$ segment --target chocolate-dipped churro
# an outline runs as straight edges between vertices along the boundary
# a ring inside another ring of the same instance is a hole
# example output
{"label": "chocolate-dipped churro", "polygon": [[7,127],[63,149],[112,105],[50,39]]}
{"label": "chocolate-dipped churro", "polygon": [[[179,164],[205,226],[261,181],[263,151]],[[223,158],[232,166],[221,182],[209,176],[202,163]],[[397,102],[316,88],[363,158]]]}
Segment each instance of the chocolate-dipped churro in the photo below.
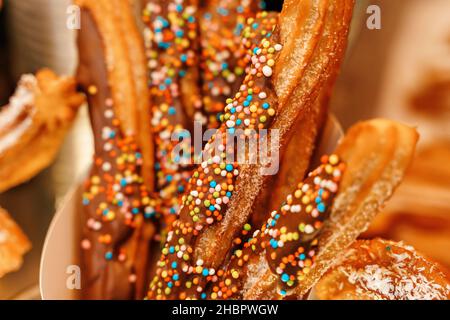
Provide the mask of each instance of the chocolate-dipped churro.
{"label": "chocolate-dipped churro", "polygon": [[89,177],[85,183],[83,196],[81,253],[83,298],[90,299],[130,299],[142,297],[152,263],[151,253],[156,251],[150,250],[158,227],[151,219],[155,212],[156,201],[150,195],[154,188],[153,165],[153,141],[149,127],[150,112],[143,43],[136,26],[130,4],[119,0],[80,0],[76,2],[81,8],[81,28],[78,35],[79,63],[77,78],[80,86],[86,94],[88,99],[95,144],[95,158]]}

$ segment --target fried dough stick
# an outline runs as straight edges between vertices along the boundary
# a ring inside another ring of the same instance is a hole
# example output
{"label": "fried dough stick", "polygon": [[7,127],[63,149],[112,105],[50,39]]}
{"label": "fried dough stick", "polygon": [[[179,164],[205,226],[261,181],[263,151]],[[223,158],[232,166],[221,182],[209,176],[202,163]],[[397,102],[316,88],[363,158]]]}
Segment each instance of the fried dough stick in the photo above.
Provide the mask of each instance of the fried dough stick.
{"label": "fried dough stick", "polygon": [[138,299],[143,297],[143,291],[147,284],[147,277],[151,267],[151,247],[156,229],[153,221],[147,219],[151,213],[152,199],[149,192],[154,188],[152,140],[148,126],[150,119],[150,112],[143,45],[134,21],[130,3],[118,0],[78,0],[77,4],[81,7],[82,25],[78,37],[79,56],[80,60],[77,76],[80,87],[87,94],[95,143],[95,160],[89,176],[85,183],[83,197],[81,254],[83,299]]}
{"label": "fried dough stick", "polygon": [[64,140],[66,134],[75,119],[78,109],[84,101],[84,97],[76,91],[76,83],[74,79],[69,77],[59,77],[49,70],[44,68],[35,75],[23,75],[15,93],[11,98],[9,104],[1,109],[0,116],[0,192],[5,191],[30,179],[51,164]]}
{"label": "fried dough stick", "polygon": [[[214,281],[216,271],[224,263],[233,243],[233,239],[249,219],[254,200],[261,189],[264,177],[260,175],[261,166],[240,164],[227,161],[227,155],[235,153],[234,146],[230,147],[227,142],[236,134],[242,138],[259,136],[257,129],[278,129],[283,141],[296,119],[315,99],[341,61],[346,42],[354,1],[285,1],[285,2],[278,26],[270,37],[263,39],[251,58],[252,64],[238,93],[234,99],[229,99],[222,119],[223,123],[218,132],[209,142],[204,151],[205,160],[192,176],[178,220],[174,222],[159,262],[157,273],[150,287],[148,298],[166,299],[207,298],[206,288],[209,281]],[[286,69],[281,63],[290,64]]]}

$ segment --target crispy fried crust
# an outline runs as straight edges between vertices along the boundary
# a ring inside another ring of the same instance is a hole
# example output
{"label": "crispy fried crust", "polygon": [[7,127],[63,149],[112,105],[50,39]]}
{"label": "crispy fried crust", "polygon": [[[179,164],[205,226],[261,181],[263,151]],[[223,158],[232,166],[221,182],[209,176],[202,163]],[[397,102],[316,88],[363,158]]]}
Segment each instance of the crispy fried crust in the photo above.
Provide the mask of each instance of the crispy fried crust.
{"label": "crispy fried crust", "polygon": [[7,273],[17,271],[21,266],[23,262],[23,255],[29,251],[31,247],[31,244],[24,233],[22,231],[12,219],[6,211],[0,208],[0,279]]}
{"label": "crispy fried crust", "polygon": [[328,271],[315,288],[315,297],[324,300],[448,300],[450,296],[450,284],[444,274],[440,271],[438,266],[424,257],[413,248],[400,243],[378,239],[355,242],[345,253],[342,259],[332,270]]}
{"label": "crispy fried crust", "polygon": [[75,91],[76,86],[74,78],[56,76],[52,71],[46,69],[38,72],[36,77],[29,75],[23,76],[15,95],[11,98],[10,105],[5,107],[0,114],[0,193],[30,179],[52,163],[76,114],[78,109],[84,101],[83,97]]}

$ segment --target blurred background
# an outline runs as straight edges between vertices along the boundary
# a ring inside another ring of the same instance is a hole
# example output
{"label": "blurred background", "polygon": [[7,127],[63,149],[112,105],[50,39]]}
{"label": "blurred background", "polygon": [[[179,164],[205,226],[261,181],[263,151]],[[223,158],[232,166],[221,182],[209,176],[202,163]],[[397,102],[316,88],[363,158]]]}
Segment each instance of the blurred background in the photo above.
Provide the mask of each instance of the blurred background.
{"label": "blurred background", "polygon": [[[417,127],[421,135],[417,156],[404,182],[382,214],[377,218],[372,227],[363,237],[380,236],[395,240],[403,240],[450,270],[450,63],[450,0],[358,0],[347,57],[334,92],[331,107],[345,129],[360,120],[376,117],[388,117]],[[18,272],[6,276],[0,280],[0,299],[38,297],[38,269],[41,250],[48,226],[55,211],[72,185],[78,182],[89,165],[92,152],[91,136],[86,110],[83,108],[54,165],[26,184],[0,195],[0,206],[6,208],[20,225],[33,243],[33,250],[27,254],[23,268]],[[74,31],[66,29],[67,10],[71,0],[6,0],[0,15],[0,105],[6,104],[20,75],[36,71],[41,67],[49,67],[61,74],[72,74],[77,64]],[[381,29],[370,30],[367,26],[367,20],[371,14],[366,12],[369,5],[378,5],[381,13]],[[273,0],[268,6],[278,6]]]}

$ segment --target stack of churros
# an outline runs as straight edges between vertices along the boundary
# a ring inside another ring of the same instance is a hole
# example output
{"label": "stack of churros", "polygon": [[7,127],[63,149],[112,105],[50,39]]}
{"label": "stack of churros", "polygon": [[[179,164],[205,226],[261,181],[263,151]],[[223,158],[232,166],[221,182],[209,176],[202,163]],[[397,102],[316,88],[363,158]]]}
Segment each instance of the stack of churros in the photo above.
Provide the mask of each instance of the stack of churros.
{"label": "stack of churros", "polygon": [[[285,0],[281,13],[261,11],[258,0],[206,0],[142,0],[144,30],[141,38],[130,3],[120,0],[76,0],[81,7],[82,25],[78,38],[80,62],[77,79],[88,99],[96,145],[94,163],[83,193],[81,257],[84,273],[83,298],[95,299],[304,299],[317,283],[316,294],[321,298],[442,299],[449,295],[448,282],[431,263],[401,245],[391,244],[393,256],[380,251],[381,239],[371,243],[355,242],[400,184],[413,156],[418,138],[417,130],[383,118],[362,122],[351,127],[332,154],[322,156],[320,165],[315,168],[312,158],[328,115],[328,99],[344,56],[354,0]],[[378,294],[367,284],[362,286],[363,269],[376,264],[389,271],[379,273],[390,285]],[[197,128],[219,128],[205,141],[199,139],[203,151],[200,156],[192,145]],[[348,261],[347,249],[369,256],[359,264]],[[420,267],[427,270],[421,283],[413,282]],[[415,258],[417,269],[400,263]],[[340,272],[349,265],[357,277]],[[403,280],[407,275],[412,287],[404,288]]]}

